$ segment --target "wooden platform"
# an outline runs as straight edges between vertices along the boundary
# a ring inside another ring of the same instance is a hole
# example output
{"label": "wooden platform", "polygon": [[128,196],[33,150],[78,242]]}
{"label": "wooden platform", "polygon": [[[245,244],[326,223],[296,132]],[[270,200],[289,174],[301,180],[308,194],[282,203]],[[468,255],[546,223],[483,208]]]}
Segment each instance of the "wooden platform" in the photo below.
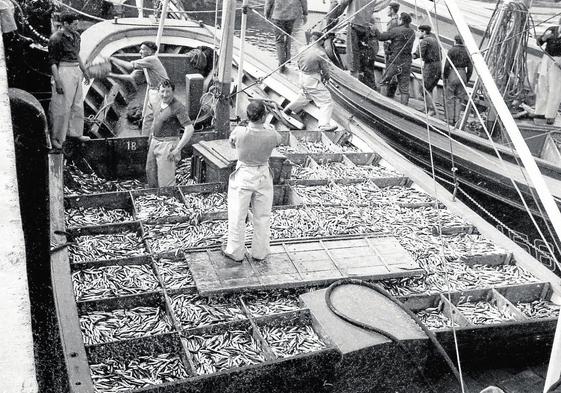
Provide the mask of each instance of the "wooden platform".
{"label": "wooden platform", "polygon": [[220,250],[194,251],[186,254],[199,293],[204,296],[208,296],[249,290],[323,285],[345,277],[368,279],[380,279],[416,275],[423,272],[410,255],[398,242],[394,237],[363,236],[329,238],[318,240],[307,240],[279,243],[271,245],[271,254],[265,261],[257,262],[246,256],[241,265],[223,256]]}

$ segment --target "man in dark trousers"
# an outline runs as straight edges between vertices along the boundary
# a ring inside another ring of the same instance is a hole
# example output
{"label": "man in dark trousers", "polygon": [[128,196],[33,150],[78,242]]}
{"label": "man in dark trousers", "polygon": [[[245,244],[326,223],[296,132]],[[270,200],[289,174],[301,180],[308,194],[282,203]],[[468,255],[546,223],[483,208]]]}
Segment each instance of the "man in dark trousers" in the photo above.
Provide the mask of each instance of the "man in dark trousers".
{"label": "man in dark trousers", "polygon": [[303,20],[303,24],[307,24],[307,17],[308,13],[307,0],[266,0],[264,13],[266,18],[271,21],[276,26],[275,33],[277,56],[280,68],[280,72],[285,72],[286,68],[284,64],[291,58],[291,36],[296,19],[301,15]]}
{"label": "man in dark trousers", "polygon": [[[388,31],[395,27],[399,26],[399,10],[400,6],[399,3],[391,2],[388,8],[388,15],[390,19],[387,23],[386,27],[386,31]],[[389,64],[390,50],[390,41],[385,41],[384,44],[384,49],[386,68]]]}
{"label": "man in dark trousers", "polygon": [[346,10],[346,15],[350,18],[347,29],[346,50],[348,68],[355,78],[361,78],[361,73],[364,73],[366,67],[370,66],[367,53],[378,52],[378,43],[371,29],[371,20],[373,12],[375,12],[378,1],[366,0],[331,0],[328,26]]}
{"label": "man in dark trousers", "polygon": [[62,28],[50,37],[48,44],[48,56],[52,74],[52,95],[50,104],[51,128],[51,143],[54,149],[60,150],[65,140],[67,135],[83,140],[88,140],[88,137],[83,136],[84,122],[83,93],[82,82],[89,83],[89,76],[85,66],[79,55],[81,42],[81,37],[77,31],[78,19],[77,15],[69,12],[63,12],[59,15]]}
{"label": "man in dark trousers", "polygon": [[[390,41],[390,52],[389,63],[380,81],[382,89],[382,93],[390,98],[394,97],[396,89],[399,86],[401,96],[400,100],[402,104],[407,105],[409,100],[409,87],[412,59],[412,51],[415,38],[415,31],[410,27],[411,17],[408,13],[400,13],[400,25],[384,33],[377,32],[377,36],[380,41]],[[397,77],[397,83],[392,81],[393,77]]]}
{"label": "man in dark trousers", "polygon": [[455,126],[460,119],[461,112],[467,98],[467,93],[464,87],[471,77],[473,70],[473,66],[470,58],[463,44],[462,36],[456,35],[454,38],[455,42],[454,46],[449,49],[443,72],[443,78],[445,85],[446,114],[448,123]]}
{"label": "man in dark trousers", "polygon": [[242,262],[245,254],[245,242],[246,220],[250,202],[252,206],[253,218],[253,234],[251,248],[251,256],[253,260],[261,261],[267,258],[270,252],[270,219],[273,202],[273,180],[269,166],[269,159],[274,148],[280,144],[282,139],[281,135],[270,126],[264,124],[266,112],[263,101],[251,101],[247,108],[247,116],[250,124],[245,127],[239,126],[234,129],[229,137],[231,146],[236,149],[238,157],[236,168],[229,178],[228,189],[228,239],[226,244],[222,246],[222,251],[225,256],[237,262]]}
{"label": "man in dark trousers", "polygon": [[550,27],[541,36],[537,38],[537,45],[542,46],[545,42],[545,53],[543,54],[539,69],[539,75],[536,87],[536,98],[535,113],[534,117],[541,118],[546,118],[547,124],[554,124],[561,101],[561,88],[559,88],[559,82],[561,79],[561,18],[558,25]]}
{"label": "man in dark trousers", "polygon": [[414,58],[421,58],[423,61],[422,75],[423,79],[423,86],[421,86],[421,96],[424,96],[425,102],[425,109],[429,115],[434,116],[436,115],[436,108],[432,96],[433,91],[441,77],[441,55],[439,45],[435,35],[431,31],[431,27],[427,25],[421,25],[418,29],[420,33],[420,40],[417,52],[413,53]]}

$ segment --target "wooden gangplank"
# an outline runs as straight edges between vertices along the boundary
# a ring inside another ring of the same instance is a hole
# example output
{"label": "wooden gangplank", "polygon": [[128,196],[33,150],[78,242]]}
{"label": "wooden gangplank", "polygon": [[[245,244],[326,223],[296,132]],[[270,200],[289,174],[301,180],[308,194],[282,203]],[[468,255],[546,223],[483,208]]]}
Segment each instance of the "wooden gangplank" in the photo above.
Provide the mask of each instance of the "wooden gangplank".
{"label": "wooden gangplank", "polygon": [[251,290],[255,290],[322,285],[347,277],[375,280],[416,275],[424,272],[405,249],[400,245],[396,238],[390,236],[358,235],[358,236],[288,241],[272,244],[270,256],[264,261],[258,262],[246,256],[242,263],[237,263],[223,256],[220,250],[203,250],[188,252],[186,256],[198,290],[201,295],[208,296]]}

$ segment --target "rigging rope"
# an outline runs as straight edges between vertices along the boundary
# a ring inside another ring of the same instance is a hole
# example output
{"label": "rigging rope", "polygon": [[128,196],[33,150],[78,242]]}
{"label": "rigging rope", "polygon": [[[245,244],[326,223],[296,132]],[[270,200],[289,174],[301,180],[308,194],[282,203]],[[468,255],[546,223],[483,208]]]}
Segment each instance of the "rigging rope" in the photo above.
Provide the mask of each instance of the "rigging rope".
{"label": "rigging rope", "polygon": [[[424,88],[424,76],[423,67],[421,67],[421,72],[423,88],[423,93],[426,122],[426,127],[428,140],[430,161],[434,187],[434,197],[438,200],[438,191],[435,166],[431,138],[431,134],[429,124],[429,118],[426,97],[427,93]],[[461,388],[462,393],[466,393],[466,388],[464,383],[458,339],[456,330],[454,325],[452,322],[452,331],[454,343],[454,347],[456,358],[457,370],[454,368],[455,373]],[[442,224],[441,209],[438,209],[438,220],[437,218],[438,235],[441,246],[439,252],[442,263],[448,263],[444,253],[445,245],[442,233]],[[447,293],[448,301],[451,301],[452,286],[449,279],[448,269],[444,269],[445,273],[444,277],[447,287]],[[417,0],[415,0],[415,12],[417,15]],[[456,184],[455,171],[453,166],[452,171]],[[453,152],[451,149],[452,159],[453,163]],[[450,135],[449,124],[448,126],[449,133]],[[439,50],[439,58],[441,54]],[[452,146],[451,141],[449,146]],[[438,28],[437,31],[437,37],[438,35]],[[438,19],[436,23],[438,24]]]}

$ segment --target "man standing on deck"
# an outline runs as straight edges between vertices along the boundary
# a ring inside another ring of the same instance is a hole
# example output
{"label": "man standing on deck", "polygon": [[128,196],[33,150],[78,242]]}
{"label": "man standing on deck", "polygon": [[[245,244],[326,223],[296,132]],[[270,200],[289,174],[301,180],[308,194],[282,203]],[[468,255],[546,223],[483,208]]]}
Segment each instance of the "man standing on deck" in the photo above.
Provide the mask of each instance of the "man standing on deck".
{"label": "man standing on deck", "polygon": [[325,84],[329,79],[329,70],[327,62],[324,57],[325,53],[319,47],[320,44],[318,40],[322,34],[316,31],[310,34],[310,43],[311,47],[301,54],[298,60],[298,65],[300,72],[300,91],[298,97],[286,107],[284,111],[288,113],[292,112],[296,114],[307,104],[312,101],[319,107],[318,126],[319,129],[325,131],[331,131],[335,128],[330,123],[331,117],[333,110],[333,104],[331,95]]}
{"label": "man standing on deck", "polygon": [[[410,27],[411,17],[408,13],[401,13],[399,20],[400,22],[399,26],[383,33],[377,32],[378,39],[382,41],[389,41],[389,50],[390,52],[389,63],[380,81],[382,88],[382,93],[388,97],[393,98],[398,85],[400,92],[400,102],[407,106],[409,99],[409,88],[412,58],[412,51],[415,38],[415,31]],[[397,84],[391,81],[395,76],[397,79]]]}
{"label": "man standing on deck", "polygon": [[431,27],[427,25],[422,25],[418,27],[420,34],[420,40],[417,52],[413,53],[413,58],[421,58],[423,61],[422,75],[423,79],[423,84],[420,88],[421,96],[424,96],[425,104],[425,109],[431,117],[436,115],[436,108],[432,96],[433,91],[441,77],[441,55],[439,45],[435,35],[431,31]]}
{"label": "man standing on deck", "polygon": [[51,36],[48,43],[48,56],[52,74],[52,95],[50,105],[51,131],[51,143],[54,149],[60,152],[67,135],[83,141],[90,138],[83,136],[84,120],[83,96],[82,81],[89,84],[89,76],[85,66],[79,55],[81,40],[80,34],[77,32],[78,18],[76,14],[61,12],[60,17],[62,28]]}
{"label": "man standing on deck", "polygon": [[[399,26],[399,14],[398,14],[400,6],[399,3],[391,2],[388,8],[388,16],[391,19],[387,23],[386,28],[386,32],[391,30],[391,29]],[[390,57],[390,41],[385,41],[384,44],[385,63],[387,68],[390,63],[389,59]],[[397,80],[396,83],[397,85]]]}
{"label": "man standing on deck", "polygon": [[537,43],[540,47],[545,43],[545,52],[542,57],[539,70],[539,76],[536,87],[536,93],[535,118],[546,118],[546,122],[550,125],[554,124],[561,101],[561,88],[559,88],[559,82],[561,79],[561,18],[558,26],[553,26],[547,29],[544,34],[537,38]]}
{"label": "man standing on deck", "polygon": [[253,235],[251,249],[251,256],[253,260],[260,261],[265,259],[270,254],[270,218],[273,201],[273,180],[268,162],[273,149],[281,143],[281,135],[272,128],[268,128],[263,124],[266,113],[265,106],[262,101],[251,101],[247,108],[248,126],[235,128],[230,137],[230,144],[237,150],[238,160],[235,171],[230,175],[228,187],[228,237],[227,244],[221,248],[225,256],[237,262],[242,262],[245,254],[245,223],[251,201],[253,215]]}
{"label": "man standing on deck", "polygon": [[[176,164],[181,160],[181,152],[183,148],[188,142],[193,134],[194,129],[185,106],[174,97],[175,86],[170,80],[163,80],[159,85],[159,106],[154,109],[154,119],[152,125],[150,144],[146,162],[146,174],[148,186],[152,188],[159,187],[166,187],[175,186],[175,180]],[[179,136],[183,128],[183,133],[180,139]]]}
{"label": "man standing on deck", "polygon": [[351,75],[358,79],[365,70],[364,68],[366,63],[361,57],[362,52],[375,49],[377,54],[378,48],[378,43],[375,37],[372,33],[370,24],[373,12],[376,10],[377,0],[331,0],[331,3],[327,25],[331,26],[333,20],[339,17],[346,10],[346,15],[350,17],[347,29],[346,52],[348,67],[351,72]]}
{"label": "man standing on deck", "polygon": [[455,126],[460,119],[461,112],[467,98],[467,94],[465,86],[471,77],[473,70],[473,66],[470,58],[463,44],[462,36],[456,35],[454,38],[455,42],[454,46],[449,49],[443,72],[443,78],[445,85],[446,114],[448,123]]}
{"label": "man standing on deck", "polygon": [[272,22],[276,27],[275,32],[276,50],[281,73],[285,72],[287,67],[283,64],[291,59],[291,37],[295,21],[301,15],[304,26],[307,22],[308,9],[307,6],[307,0],[266,0],[264,13],[266,18]]}
{"label": "man standing on deck", "polygon": [[110,73],[109,77],[128,81],[135,85],[144,79],[147,83],[148,105],[143,115],[142,136],[149,136],[152,124],[154,108],[158,108],[160,103],[160,97],[158,87],[162,81],[169,79],[167,72],[157,55],[158,47],[154,42],[146,41],[140,45],[140,59],[131,62],[112,57],[109,59],[116,65],[122,67],[131,74],[127,75]]}

